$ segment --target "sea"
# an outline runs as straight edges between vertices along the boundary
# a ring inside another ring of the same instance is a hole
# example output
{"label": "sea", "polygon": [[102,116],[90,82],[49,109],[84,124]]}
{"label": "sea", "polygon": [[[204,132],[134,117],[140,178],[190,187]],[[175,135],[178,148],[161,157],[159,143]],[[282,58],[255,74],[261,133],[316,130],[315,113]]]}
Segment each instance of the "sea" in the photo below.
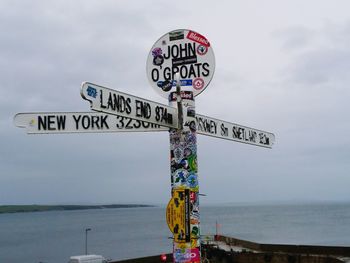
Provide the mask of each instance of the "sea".
{"label": "sea", "polygon": [[[102,255],[106,258],[116,260],[155,255],[172,252],[172,245],[171,234],[167,226],[165,218],[165,205],[155,207],[83,210],[17,213],[11,214],[0,214],[0,263],[24,262],[29,263],[66,263],[71,256],[85,254],[85,249],[90,254]],[[201,206],[201,235],[207,235],[219,234],[261,243],[350,246],[350,203],[318,203],[316,204],[292,204],[266,205],[240,204]]]}

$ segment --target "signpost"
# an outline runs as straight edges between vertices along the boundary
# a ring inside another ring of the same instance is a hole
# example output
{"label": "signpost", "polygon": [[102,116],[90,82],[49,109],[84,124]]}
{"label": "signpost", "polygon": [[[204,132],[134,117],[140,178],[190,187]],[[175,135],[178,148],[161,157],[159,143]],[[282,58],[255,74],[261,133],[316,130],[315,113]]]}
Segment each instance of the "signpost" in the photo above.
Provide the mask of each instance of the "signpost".
{"label": "signpost", "polygon": [[175,263],[201,262],[200,241],[199,187],[198,180],[197,149],[197,133],[222,139],[268,148],[272,148],[275,138],[272,133],[220,120],[195,113],[195,97],[205,90],[212,78],[215,68],[214,54],[210,42],[202,35],[191,30],[180,29],[172,31],[162,36],[152,47],[147,60],[147,76],[152,87],[163,97],[169,100],[169,106],[141,98],[88,82],[83,83],[81,89],[81,97],[90,102],[91,109],[98,112],[65,112],[19,113],[13,118],[16,126],[26,128],[28,134],[87,133],[124,132],[169,131],[170,143],[171,191],[171,197],[166,210],[166,220],[170,230],[174,234],[173,245],[173,259]]}

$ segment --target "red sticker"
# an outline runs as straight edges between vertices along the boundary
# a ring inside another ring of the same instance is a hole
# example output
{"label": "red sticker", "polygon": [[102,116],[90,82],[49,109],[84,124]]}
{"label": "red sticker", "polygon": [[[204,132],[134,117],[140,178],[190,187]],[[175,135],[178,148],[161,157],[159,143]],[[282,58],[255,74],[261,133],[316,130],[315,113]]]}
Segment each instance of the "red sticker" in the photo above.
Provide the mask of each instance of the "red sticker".
{"label": "red sticker", "polygon": [[204,86],[204,80],[201,78],[197,78],[193,80],[193,85],[194,89],[199,90],[201,90]]}
{"label": "red sticker", "polygon": [[187,38],[196,42],[207,47],[211,46],[210,45],[209,41],[203,36],[201,34],[191,31],[189,31],[187,35]]}
{"label": "red sticker", "polygon": [[200,253],[198,248],[194,248],[196,249],[191,249],[191,255],[190,253],[191,262],[200,262]]}
{"label": "red sticker", "polygon": [[195,192],[191,192],[190,195],[190,199],[192,202],[196,200],[196,193]]}
{"label": "red sticker", "polygon": [[197,54],[202,56],[206,54],[208,50],[208,47],[207,47],[203,45],[199,45],[197,48]]}

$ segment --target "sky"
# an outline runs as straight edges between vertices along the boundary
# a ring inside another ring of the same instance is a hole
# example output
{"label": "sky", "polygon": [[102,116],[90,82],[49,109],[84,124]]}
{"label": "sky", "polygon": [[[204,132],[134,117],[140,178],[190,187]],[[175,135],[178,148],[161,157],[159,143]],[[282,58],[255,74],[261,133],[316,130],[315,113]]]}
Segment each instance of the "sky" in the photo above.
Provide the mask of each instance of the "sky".
{"label": "sky", "polygon": [[215,55],[216,69],[211,83],[196,99],[196,113],[275,133],[276,141],[272,149],[268,149],[210,137],[198,135],[198,159],[200,192],[206,196],[201,197],[201,204],[252,203],[261,202],[350,202],[350,124],[349,120],[350,76],[350,2],[345,0],[330,1],[322,0],[290,0],[170,1],[144,0],[92,1],[38,1],[0,0],[0,204],[91,204],[124,203],[166,204],[170,198],[169,136],[167,132],[90,134],[27,135],[24,129],[16,128],[12,120],[15,114],[21,112],[90,111],[89,103],[80,97],[81,82],[87,81],[161,103],[168,103],[151,88],[146,75],[146,60],[152,46],[163,35],[175,29],[191,29],[205,36],[210,42]]}

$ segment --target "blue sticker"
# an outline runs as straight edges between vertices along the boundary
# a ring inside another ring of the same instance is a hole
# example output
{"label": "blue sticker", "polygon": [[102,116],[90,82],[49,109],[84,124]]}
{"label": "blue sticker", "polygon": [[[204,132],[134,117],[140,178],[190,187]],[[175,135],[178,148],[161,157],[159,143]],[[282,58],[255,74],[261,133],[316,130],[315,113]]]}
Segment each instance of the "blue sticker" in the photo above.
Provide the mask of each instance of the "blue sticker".
{"label": "blue sticker", "polygon": [[95,98],[97,97],[97,90],[94,88],[90,86],[88,86],[87,91],[88,96]]}
{"label": "blue sticker", "polygon": [[175,185],[181,185],[185,183],[186,183],[186,179],[188,175],[188,172],[187,171],[183,169],[180,169],[175,171],[173,176]]}
{"label": "blue sticker", "polygon": [[[167,86],[170,81],[172,87],[176,86],[176,80],[172,80],[172,81],[167,80],[165,81],[159,81],[158,80],[157,85],[159,88],[163,88],[165,85],[166,84]],[[182,79],[181,81],[180,79],[181,86],[192,86],[192,79]]]}
{"label": "blue sticker", "polygon": [[[180,80],[181,87],[182,86],[191,86],[192,84],[192,79],[184,79]],[[175,82],[174,80],[173,85],[176,86],[176,81]]]}
{"label": "blue sticker", "polygon": [[174,260],[174,262],[188,262],[188,254],[186,250],[186,254],[182,249],[175,249],[173,254]]}
{"label": "blue sticker", "polygon": [[191,173],[188,177],[187,180],[187,184],[190,188],[194,188],[198,186],[198,179],[196,174],[195,173]]}

